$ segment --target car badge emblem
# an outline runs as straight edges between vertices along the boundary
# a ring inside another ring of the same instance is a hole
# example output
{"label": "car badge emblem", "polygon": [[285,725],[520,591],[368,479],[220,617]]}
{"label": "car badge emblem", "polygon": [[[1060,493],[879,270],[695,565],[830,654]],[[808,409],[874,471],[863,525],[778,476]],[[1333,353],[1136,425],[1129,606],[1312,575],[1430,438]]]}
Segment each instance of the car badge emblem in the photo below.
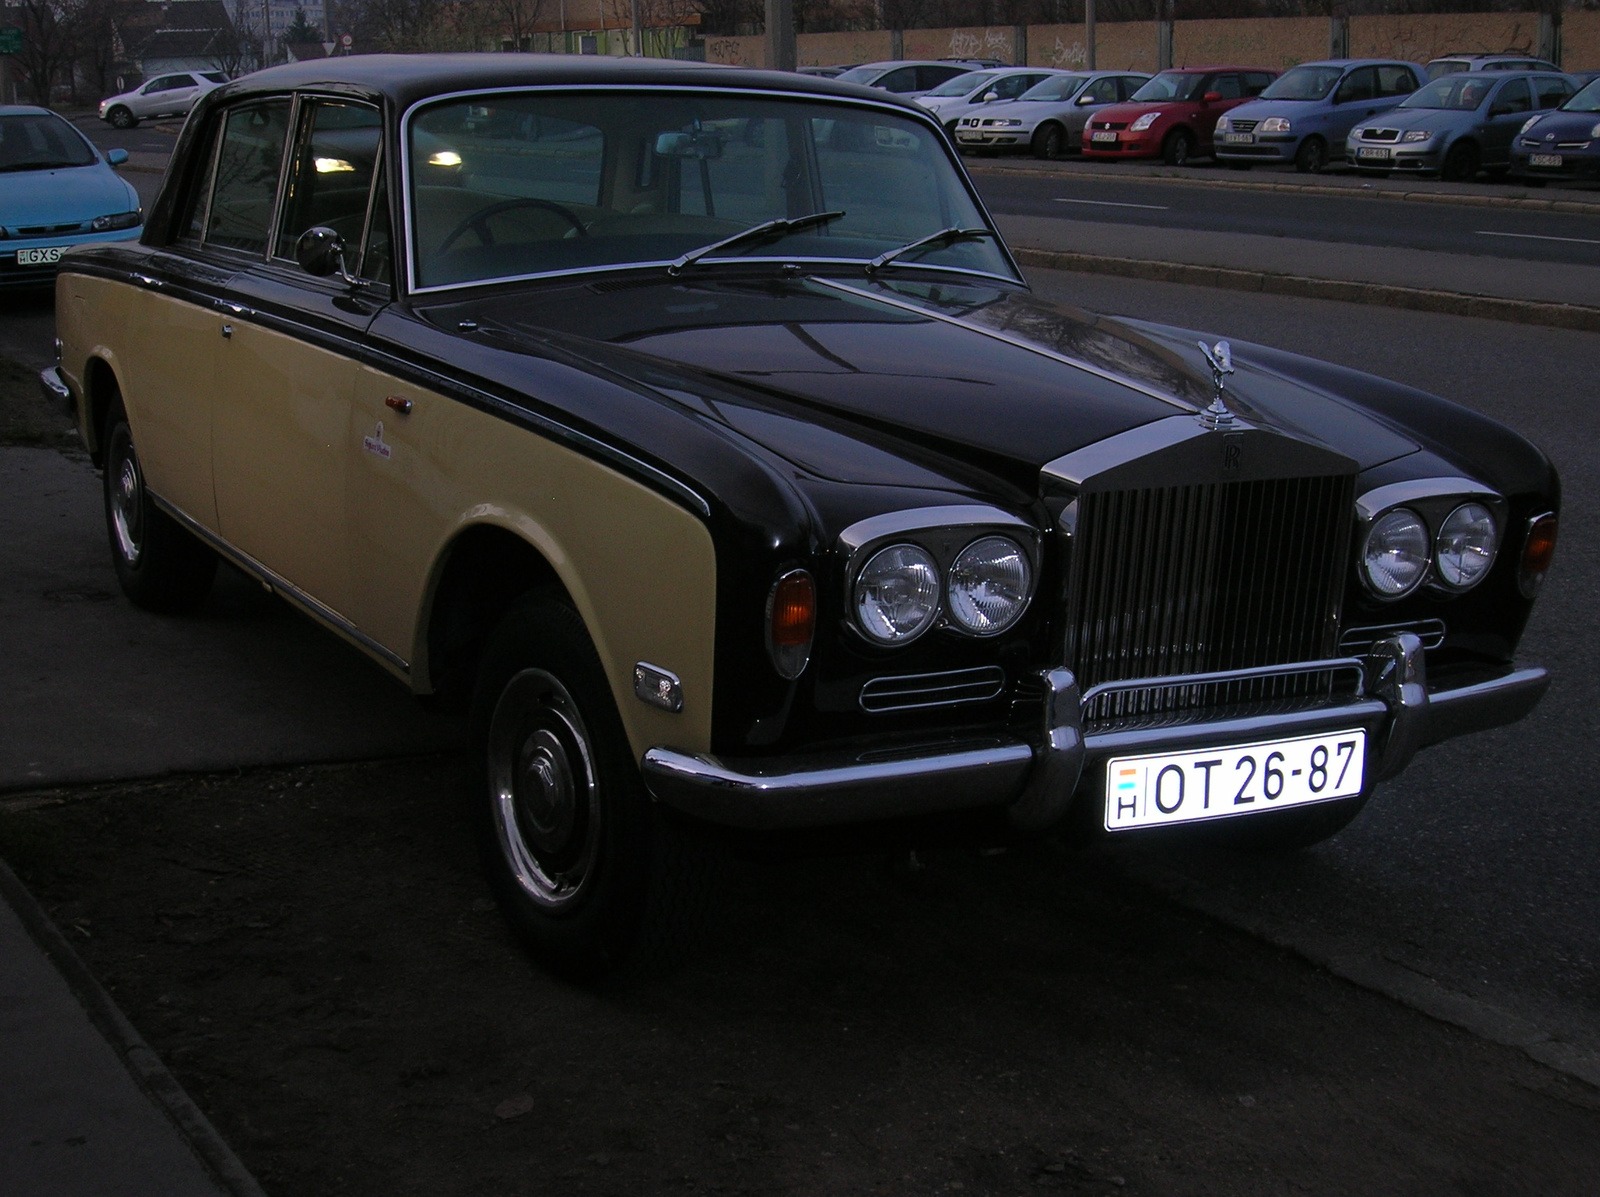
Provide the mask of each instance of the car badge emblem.
{"label": "car badge emblem", "polygon": [[1209,348],[1203,341],[1197,343],[1211,370],[1214,389],[1214,397],[1210,405],[1200,412],[1198,417],[1202,426],[1209,431],[1222,431],[1232,429],[1236,423],[1236,417],[1225,403],[1226,377],[1236,372],[1232,363],[1230,344],[1224,340]]}
{"label": "car badge emblem", "polygon": [[1546,134],[1545,140],[1550,141],[1554,140],[1555,136],[1556,135],[1552,132]]}

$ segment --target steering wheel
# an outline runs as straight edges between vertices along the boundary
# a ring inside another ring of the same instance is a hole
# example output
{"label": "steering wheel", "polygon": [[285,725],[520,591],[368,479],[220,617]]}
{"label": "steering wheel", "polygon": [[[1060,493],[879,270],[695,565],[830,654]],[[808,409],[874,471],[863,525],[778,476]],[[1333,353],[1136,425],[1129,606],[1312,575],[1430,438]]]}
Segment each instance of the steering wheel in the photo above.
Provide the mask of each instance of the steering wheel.
{"label": "steering wheel", "polygon": [[578,215],[561,204],[535,197],[519,197],[500,202],[480,210],[460,222],[442,241],[435,252],[441,254],[447,252],[456,241],[469,230],[476,233],[484,247],[496,244],[487,224],[489,219],[503,213],[522,208],[539,208],[553,212],[569,222],[579,237],[588,237],[588,231]]}

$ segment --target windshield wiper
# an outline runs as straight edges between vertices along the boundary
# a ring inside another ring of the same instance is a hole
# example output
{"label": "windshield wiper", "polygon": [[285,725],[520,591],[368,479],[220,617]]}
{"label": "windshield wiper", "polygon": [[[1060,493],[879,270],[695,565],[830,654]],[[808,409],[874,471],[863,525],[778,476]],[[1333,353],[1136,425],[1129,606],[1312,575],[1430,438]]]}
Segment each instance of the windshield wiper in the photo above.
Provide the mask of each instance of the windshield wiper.
{"label": "windshield wiper", "polygon": [[997,238],[997,234],[986,228],[969,228],[949,227],[886,252],[871,260],[865,267],[867,273],[872,274],[903,256],[925,248],[950,245],[960,241],[987,238]]}
{"label": "windshield wiper", "polygon": [[847,214],[843,210],[818,212],[791,219],[780,218],[763,222],[723,239],[687,252],[667,266],[668,275],[677,275],[687,267],[720,250],[750,241],[780,238],[804,229],[828,223],[843,217]]}

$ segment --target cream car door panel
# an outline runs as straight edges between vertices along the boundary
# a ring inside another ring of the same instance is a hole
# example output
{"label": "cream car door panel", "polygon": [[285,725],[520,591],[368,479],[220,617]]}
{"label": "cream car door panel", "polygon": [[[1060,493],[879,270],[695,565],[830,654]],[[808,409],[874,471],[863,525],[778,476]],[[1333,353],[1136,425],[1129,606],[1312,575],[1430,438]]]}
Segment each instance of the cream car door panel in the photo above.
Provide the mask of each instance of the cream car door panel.
{"label": "cream car door panel", "polygon": [[[418,668],[430,588],[451,538],[474,523],[494,524],[513,532],[537,548],[560,576],[593,637],[635,753],[665,742],[696,752],[710,747],[717,563],[710,534],[698,516],[612,468],[528,429],[373,368],[359,369],[349,442],[355,452],[349,478],[350,551],[355,586],[352,616],[362,632]],[[642,661],[670,670],[683,681],[685,708],[675,715],[643,704],[634,697],[633,664]]]}

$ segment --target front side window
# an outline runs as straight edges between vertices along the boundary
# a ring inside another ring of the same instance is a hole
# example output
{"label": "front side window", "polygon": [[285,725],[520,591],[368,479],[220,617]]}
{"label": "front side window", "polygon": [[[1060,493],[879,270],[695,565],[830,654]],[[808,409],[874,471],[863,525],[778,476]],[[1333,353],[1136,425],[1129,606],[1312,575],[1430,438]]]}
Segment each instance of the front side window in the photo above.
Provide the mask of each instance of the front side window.
{"label": "front side window", "polygon": [[1205,94],[1216,93],[1224,100],[1240,99],[1242,95],[1240,76],[1232,74],[1225,74],[1216,77],[1207,88]]}
{"label": "front side window", "polygon": [[381,116],[375,107],[346,101],[316,100],[303,103],[295,157],[289,173],[276,252],[277,257],[293,259],[298,238],[308,229],[321,226],[335,229],[353,249],[361,244],[381,137]]}
{"label": "front side window", "polygon": [[1376,68],[1366,67],[1351,72],[1340,86],[1337,98],[1340,103],[1369,101],[1377,98],[1377,75]]}
{"label": "front side window", "polygon": [[917,90],[916,67],[905,67],[888,72],[877,81],[875,86],[888,91],[898,94]]}
{"label": "front side window", "polygon": [[205,238],[206,246],[221,247],[264,256],[276,197],[280,169],[288,131],[290,104],[288,97],[240,105],[228,111],[225,117]]}
{"label": "front side window", "polygon": [[1518,114],[1528,112],[1531,108],[1531,97],[1528,82],[1524,79],[1516,79],[1508,82],[1503,86],[1495,98],[1493,108],[1496,113],[1507,114]]}
{"label": "front side window", "polygon": [[1152,102],[1193,99],[1203,94],[1202,85],[1208,77],[1202,74],[1169,72],[1164,72],[1148,80],[1133,96],[1131,100],[1139,102]]}
{"label": "front side window", "polygon": [[[742,244],[715,258],[782,255],[786,259],[866,260],[942,229],[988,227],[939,138],[925,124],[893,114],[846,104],[782,100],[727,92],[698,95],[510,94],[442,102],[421,110],[408,124],[410,229],[418,286],[429,287],[576,269],[665,262],[763,222],[837,211],[845,215],[771,241]],[[904,262],[1012,275],[1011,268],[993,237],[919,249]]]}
{"label": "front side window", "polygon": [[1088,95],[1092,103],[1112,103],[1118,101],[1117,84],[1114,78],[1107,77],[1097,80],[1088,90]]}
{"label": "front side window", "polygon": [[1054,76],[1046,79],[1032,88],[1019,98],[1030,101],[1062,101],[1071,99],[1084,84],[1084,78],[1080,76]]}
{"label": "front side window", "polygon": [[1542,110],[1556,107],[1562,104],[1571,93],[1571,86],[1565,80],[1547,77],[1534,80],[1534,86],[1536,101],[1536,107]]}

